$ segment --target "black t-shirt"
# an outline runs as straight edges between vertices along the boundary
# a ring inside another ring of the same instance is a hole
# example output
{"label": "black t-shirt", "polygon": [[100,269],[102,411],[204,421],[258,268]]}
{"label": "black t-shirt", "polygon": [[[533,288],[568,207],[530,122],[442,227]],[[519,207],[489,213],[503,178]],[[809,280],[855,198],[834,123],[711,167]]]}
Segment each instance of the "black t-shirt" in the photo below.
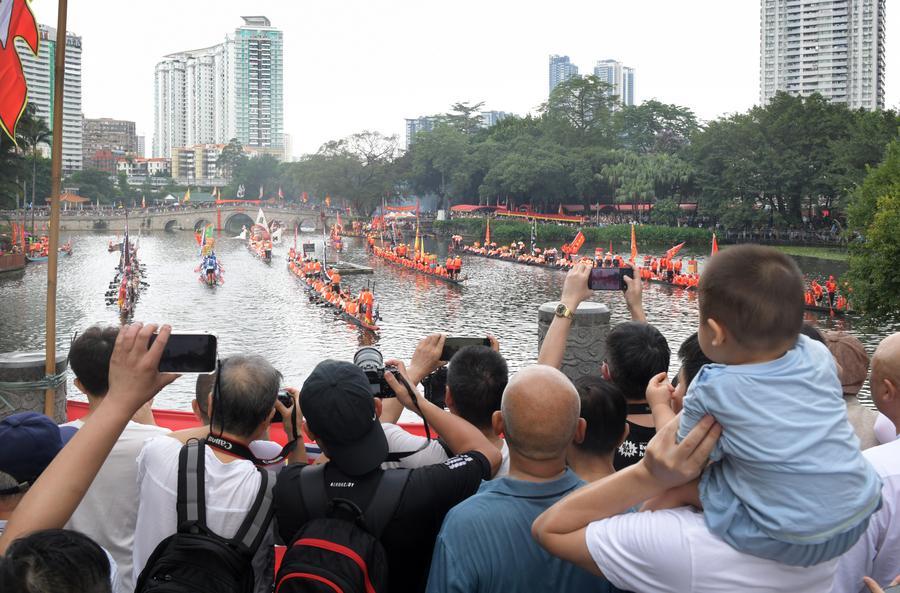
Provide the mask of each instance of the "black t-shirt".
{"label": "black t-shirt", "polygon": [[629,432],[628,436],[619,447],[616,452],[614,459],[614,468],[618,471],[637,463],[643,458],[648,443],[656,433],[655,428],[642,426],[627,420],[629,428]]}
{"label": "black t-shirt", "polygon": [[[398,593],[424,591],[436,537],[446,514],[451,508],[477,491],[482,481],[491,478],[491,465],[482,453],[471,451],[451,458],[444,462],[411,470],[409,478],[394,516],[383,532],[381,540],[388,558],[390,591]],[[305,465],[293,464],[280,471],[274,491],[275,513],[278,533],[285,544],[290,545],[295,535],[309,518],[300,496],[300,472]],[[327,463],[325,473],[329,498],[343,498],[353,502],[364,511],[378,484],[383,470],[379,469],[360,477],[351,477],[344,474],[332,463]]]}

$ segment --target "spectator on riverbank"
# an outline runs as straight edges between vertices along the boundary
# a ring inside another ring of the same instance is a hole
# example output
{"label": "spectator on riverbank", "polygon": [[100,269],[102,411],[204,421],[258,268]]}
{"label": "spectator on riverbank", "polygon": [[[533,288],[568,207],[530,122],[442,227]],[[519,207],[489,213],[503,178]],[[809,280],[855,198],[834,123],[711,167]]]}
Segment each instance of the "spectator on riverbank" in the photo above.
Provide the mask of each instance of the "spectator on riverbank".
{"label": "spectator on riverbank", "polygon": [[[276,398],[282,375],[262,357],[237,355],[220,364],[214,390],[219,391],[211,400],[208,410],[211,421],[210,431],[224,446],[212,441],[204,447],[206,523],[213,532],[225,538],[233,537],[250,510],[262,485],[262,468],[257,468],[253,460],[245,458],[238,446],[247,447],[266,433],[276,412],[282,416],[287,435],[293,434],[291,414]],[[177,531],[177,493],[179,458],[183,445],[192,435],[173,435],[152,438],[143,447],[137,461],[138,508],[133,551],[135,575],[140,575],[158,544]],[[253,562],[257,593],[270,592],[272,583],[273,541],[270,533],[255,554]],[[305,450],[298,446],[288,459],[305,460]]]}
{"label": "spectator on riverbank", "polygon": [[[435,538],[445,515],[453,506],[475,493],[483,480],[489,480],[500,466],[500,451],[474,426],[428,401],[413,389],[409,390],[389,373],[384,373],[385,380],[405,407],[422,415],[456,455],[444,462],[409,470],[405,487],[390,520],[386,520],[380,539],[387,556],[389,591],[420,591],[424,588]],[[348,362],[328,360],[318,363],[301,388],[305,433],[317,442],[329,460],[322,472],[328,499],[347,499],[361,509],[367,509],[378,484],[386,472],[408,471],[381,468],[388,455],[387,439],[379,421],[382,405],[380,398],[373,397],[368,379],[360,367]],[[301,477],[305,463],[294,463],[285,468],[279,475],[275,491],[276,517],[281,539],[288,544],[307,522],[315,518],[307,508],[301,493]],[[395,361],[406,383],[411,382],[402,363]]]}
{"label": "spectator on riverbank", "polygon": [[[635,463],[642,457],[647,444],[655,432],[652,416],[645,397],[646,386],[655,375],[668,372],[670,352],[666,339],[656,328],[647,323],[641,302],[641,281],[626,276],[625,300],[632,317],[632,321],[619,324],[610,331],[606,339],[606,360],[597,362],[603,377],[616,385],[622,391],[627,403],[629,434],[619,447],[614,464],[616,469],[620,470]],[[560,368],[564,356],[571,320],[569,315],[557,313],[544,339],[537,363]],[[574,313],[580,303],[592,297],[594,292],[588,288],[589,264],[579,263],[567,273],[560,301],[568,311]]]}
{"label": "spectator on riverbank", "polygon": [[[132,568],[132,553],[138,510],[137,459],[146,439],[165,434],[170,430],[154,425],[148,402],[124,428],[87,492],[68,522],[66,528],[81,532],[110,552],[117,565],[123,589],[129,591],[133,589],[135,577]],[[69,352],[70,365],[75,377],[74,384],[88,399],[89,411],[85,417],[61,425],[80,429],[101,404],[109,389],[110,361],[120,329],[115,327],[91,326],[75,339]]]}
{"label": "spectator on riverbank", "polygon": [[[449,411],[473,425],[501,451],[502,460],[495,477],[500,477],[508,474],[509,462],[508,446],[502,436],[496,434],[492,426],[492,414],[500,409],[501,398],[508,381],[508,370],[507,363],[499,352],[499,343],[491,336],[492,347],[480,346],[471,346],[460,349],[450,361],[446,371],[445,403]],[[416,451],[425,446],[423,450],[387,466],[409,468],[420,467],[446,461],[451,455],[438,440],[425,444],[426,438],[413,435],[396,425],[403,407],[394,397],[382,402],[381,420],[391,453],[407,451]],[[420,341],[409,367],[411,384],[416,384],[441,365],[439,360],[446,336],[434,333]]]}
{"label": "spectator on riverbank", "polygon": [[615,472],[613,463],[617,450],[628,434],[626,403],[624,397],[618,387],[598,374],[583,376],[574,382],[580,399],[580,417],[586,421],[584,435],[577,435],[575,441],[569,446],[567,454],[567,463],[574,473],[587,482],[592,482],[602,479]]}
{"label": "spectator on riverbank", "polygon": [[[861,584],[862,576],[870,576],[878,583],[887,583],[900,572],[900,441],[896,441],[868,449],[863,454],[882,479],[882,507],[872,518],[865,533],[851,550],[841,557],[832,589],[833,593],[853,593],[864,590]],[[872,373],[870,384],[873,400],[880,411],[895,422],[900,422],[900,333],[894,333],[883,340],[875,351],[872,361]]]}
{"label": "spectator on riverbank", "polygon": [[606,581],[566,561],[551,556],[529,537],[532,522],[540,513],[585,483],[566,464],[566,452],[574,441],[584,440],[585,420],[579,417],[580,402],[578,393],[568,378],[555,368],[537,364],[521,371],[512,377],[503,395],[501,410],[493,415],[494,432],[505,434],[510,450],[510,476],[483,483],[476,495],[462,502],[448,513],[437,539],[427,589],[429,593],[459,592],[552,591],[607,591],[609,586]]}

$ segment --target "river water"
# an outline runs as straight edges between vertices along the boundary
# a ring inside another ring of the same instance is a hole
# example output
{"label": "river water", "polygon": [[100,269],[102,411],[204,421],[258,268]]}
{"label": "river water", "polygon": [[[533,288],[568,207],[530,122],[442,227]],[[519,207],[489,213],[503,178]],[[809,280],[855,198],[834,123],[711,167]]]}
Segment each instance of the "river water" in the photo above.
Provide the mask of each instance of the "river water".
{"label": "river water", "polygon": [[[285,375],[285,384],[299,386],[317,362],[328,357],[349,360],[360,345],[377,345],[386,356],[409,360],[418,339],[436,330],[457,336],[496,335],[512,370],[534,362],[537,355],[537,309],[542,303],[558,299],[564,277],[561,272],[472,257],[464,257],[463,273],[470,277],[465,287],[456,287],[367,257],[362,239],[346,238],[343,259],[373,266],[375,275],[345,276],[343,281],[357,291],[365,282],[373,282],[383,319],[378,337],[335,319],[332,312],[309,303],[298,279],[287,270],[285,258],[291,239],[276,247],[270,266],[253,257],[240,240],[221,235],[215,249],[225,269],[225,284],[211,288],[200,283],[194,270],[199,260],[195,241],[190,233],[158,233],[140,238],[139,255],[146,267],[145,280],[149,283],[136,304],[135,320],[170,323],[177,332],[208,331],[218,336],[220,357],[238,353],[261,353]],[[72,335],[94,323],[118,323],[116,307],[106,305],[103,295],[114,274],[118,253],[107,253],[108,235],[73,234],[74,255],[60,257],[57,312],[58,348],[65,352]],[[44,319],[47,264],[29,264],[24,272],[0,277],[0,351],[36,350],[44,348]],[[643,294],[648,318],[665,334],[673,351],[672,373],[677,367],[676,351],[681,341],[697,329],[698,317],[696,294],[667,286],[647,285]],[[875,328],[842,320],[811,316],[820,326],[854,332],[871,352],[883,337],[900,329],[900,325]],[[154,404],[159,407],[189,409],[194,380],[188,375],[165,389]],[[613,324],[628,319],[621,293],[597,293],[595,299],[610,306]],[[842,271],[842,264],[807,258],[797,258],[806,273],[820,275]],[[321,235],[301,235],[300,242],[316,241],[321,250]],[[429,241],[428,249],[446,249]],[[77,393],[70,379],[69,394]]]}

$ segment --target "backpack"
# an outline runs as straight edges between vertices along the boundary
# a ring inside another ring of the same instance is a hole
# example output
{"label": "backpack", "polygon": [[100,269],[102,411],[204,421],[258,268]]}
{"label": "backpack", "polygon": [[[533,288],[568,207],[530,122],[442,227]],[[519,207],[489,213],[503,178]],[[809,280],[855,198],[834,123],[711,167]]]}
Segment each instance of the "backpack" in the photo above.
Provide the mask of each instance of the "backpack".
{"label": "backpack", "polygon": [[363,513],[356,504],[344,499],[328,500],[324,471],[325,465],[303,467],[300,474],[301,497],[308,513],[309,519],[295,536],[292,544],[286,552],[276,578],[275,593],[385,593],[388,589],[388,573],[387,556],[379,538],[397,509],[410,472],[407,468],[384,471],[372,498]]}
{"label": "backpack", "polygon": [[192,440],[182,447],[179,458],[177,501],[178,532],[164,539],[155,549],[137,580],[135,593],[253,593],[255,582],[252,560],[268,530],[274,512],[272,492],[275,480],[271,473],[259,468],[261,480],[260,489],[248,514],[233,538],[227,539],[212,532],[206,524],[205,485],[205,441]]}

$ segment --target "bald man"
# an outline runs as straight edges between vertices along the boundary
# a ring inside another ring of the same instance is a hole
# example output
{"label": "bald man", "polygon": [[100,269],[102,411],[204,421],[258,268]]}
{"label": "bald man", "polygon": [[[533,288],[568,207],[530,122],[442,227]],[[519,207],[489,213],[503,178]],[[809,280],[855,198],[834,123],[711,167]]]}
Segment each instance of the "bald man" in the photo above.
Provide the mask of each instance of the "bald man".
{"label": "bald man", "polygon": [[483,483],[477,494],[453,508],[446,517],[436,542],[427,589],[429,593],[455,592],[558,591],[609,591],[609,582],[572,564],[548,554],[530,536],[531,524],[538,515],[558,500],[584,484],[566,465],[566,450],[572,442],[583,438],[586,423],[580,416],[580,400],[574,385],[558,369],[549,366],[535,365],[524,369],[512,377],[503,393],[501,407],[492,417],[495,433],[505,435],[509,450],[509,476]]}
{"label": "bald man", "polygon": [[[882,480],[882,507],[871,519],[866,532],[852,549],[841,557],[832,589],[833,593],[848,593],[868,590],[862,581],[863,576],[869,576],[879,583],[887,585],[895,577],[900,566],[900,439],[892,442],[863,451],[864,458],[875,468]],[[870,388],[874,401],[880,412],[897,425],[900,421],[900,331],[889,336],[882,341],[873,355]]]}

